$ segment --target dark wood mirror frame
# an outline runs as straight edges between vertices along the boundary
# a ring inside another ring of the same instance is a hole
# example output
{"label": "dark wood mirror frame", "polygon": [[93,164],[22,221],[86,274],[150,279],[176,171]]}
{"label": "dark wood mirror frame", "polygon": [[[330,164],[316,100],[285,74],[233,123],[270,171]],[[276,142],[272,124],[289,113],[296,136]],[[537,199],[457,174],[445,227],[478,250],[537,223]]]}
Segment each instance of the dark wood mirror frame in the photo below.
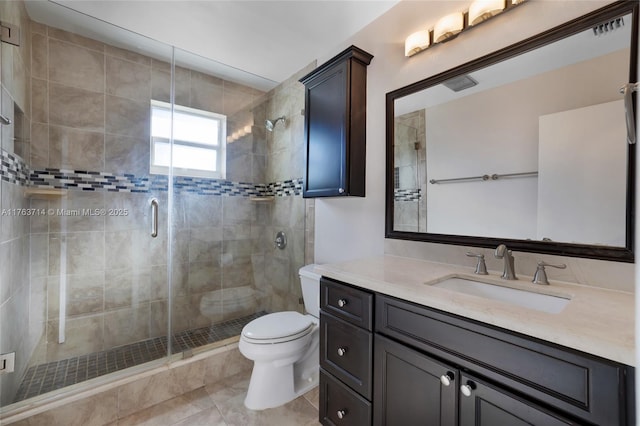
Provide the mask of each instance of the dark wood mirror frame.
{"label": "dark wood mirror frame", "polygon": [[[507,47],[441,73],[393,91],[386,94],[386,209],[385,238],[492,248],[503,243],[515,251],[543,253],[564,256],[589,258],[622,262],[634,262],[634,256],[635,174],[635,145],[628,145],[628,164],[626,206],[626,247],[610,247],[594,245],[469,236],[398,231],[394,230],[394,100],[439,84],[456,76],[466,74],[548,44],[594,26],[610,18],[632,13],[632,37],[630,47],[630,59],[629,82],[633,83],[637,82],[638,39],[638,2],[623,1],[613,3],[595,11]],[[634,112],[637,109],[637,94],[633,93]]]}

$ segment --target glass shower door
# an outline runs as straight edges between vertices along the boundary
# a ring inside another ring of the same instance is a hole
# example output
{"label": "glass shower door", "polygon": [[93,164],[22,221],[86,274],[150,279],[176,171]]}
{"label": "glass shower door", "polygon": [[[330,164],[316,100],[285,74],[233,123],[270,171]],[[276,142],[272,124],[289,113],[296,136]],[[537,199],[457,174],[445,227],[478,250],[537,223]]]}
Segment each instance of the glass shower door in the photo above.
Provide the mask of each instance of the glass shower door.
{"label": "glass shower door", "polygon": [[[169,176],[150,173],[152,100],[171,101],[173,48],[77,13],[74,25],[50,26],[26,19],[24,43],[30,43],[32,66],[24,68],[24,78],[31,83],[31,114],[25,114],[30,144],[22,159],[28,177],[21,183],[2,181],[2,208],[26,208],[35,213],[27,217],[2,217],[3,239],[0,243],[0,289],[0,352],[15,352],[16,371],[0,376],[2,406],[166,357],[169,349],[168,336],[170,285]],[[23,53],[16,49],[9,55],[3,51],[2,64],[17,70]],[[32,2],[26,9],[35,16],[39,7],[64,9],[67,14],[76,13],[50,2]],[[20,87],[13,78],[6,86],[3,78],[3,93],[20,100]],[[15,7],[19,2],[2,2],[2,7]],[[10,269],[11,278],[3,275]]]}

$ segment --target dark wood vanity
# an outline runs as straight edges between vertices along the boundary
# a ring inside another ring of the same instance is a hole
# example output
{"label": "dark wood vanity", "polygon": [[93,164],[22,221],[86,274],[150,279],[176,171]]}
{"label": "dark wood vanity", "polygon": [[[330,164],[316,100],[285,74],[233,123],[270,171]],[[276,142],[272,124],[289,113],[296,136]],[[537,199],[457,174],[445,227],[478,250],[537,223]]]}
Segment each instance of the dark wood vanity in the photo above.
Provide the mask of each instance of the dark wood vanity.
{"label": "dark wood vanity", "polygon": [[634,425],[634,368],[585,353],[437,310],[352,286],[323,276],[321,283],[320,422],[326,425],[526,425],[567,425],[571,424]]}

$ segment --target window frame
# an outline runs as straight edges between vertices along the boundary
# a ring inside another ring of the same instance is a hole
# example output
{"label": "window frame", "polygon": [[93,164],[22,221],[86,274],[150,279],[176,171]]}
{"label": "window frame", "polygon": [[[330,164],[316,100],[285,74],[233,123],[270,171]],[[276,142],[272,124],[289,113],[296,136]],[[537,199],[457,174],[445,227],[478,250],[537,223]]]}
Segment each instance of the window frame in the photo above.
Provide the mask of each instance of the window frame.
{"label": "window frame", "polygon": [[[169,103],[152,99],[150,102],[150,119],[149,123],[150,133],[150,174],[163,175],[169,175],[170,167],[161,165],[155,164],[155,146],[156,142],[165,143],[169,144],[172,150],[175,145],[199,148],[216,151],[216,171],[177,167],[173,167],[173,176],[200,177],[219,179],[225,179],[226,175],[226,123],[227,117],[225,115],[175,104],[173,106]],[[151,130],[154,108],[163,108],[168,111],[172,112],[172,106],[174,111],[178,111],[197,116],[213,119],[219,121],[218,145],[212,145],[196,142],[173,139],[173,145],[170,138],[154,137]]]}

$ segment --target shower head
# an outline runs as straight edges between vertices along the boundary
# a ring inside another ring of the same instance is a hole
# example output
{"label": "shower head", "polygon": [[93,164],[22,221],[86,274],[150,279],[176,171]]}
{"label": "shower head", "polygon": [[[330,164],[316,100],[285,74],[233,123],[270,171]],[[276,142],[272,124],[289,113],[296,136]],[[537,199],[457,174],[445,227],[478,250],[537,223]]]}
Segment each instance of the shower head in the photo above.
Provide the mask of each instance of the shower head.
{"label": "shower head", "polygon": [[274,120],[265,120],[265,126],[268,131],[272,132],[274,129],[276,124],[280,121],[282,121],[284,125],[286,122],[286,118],[283,116],[281,116]]}

